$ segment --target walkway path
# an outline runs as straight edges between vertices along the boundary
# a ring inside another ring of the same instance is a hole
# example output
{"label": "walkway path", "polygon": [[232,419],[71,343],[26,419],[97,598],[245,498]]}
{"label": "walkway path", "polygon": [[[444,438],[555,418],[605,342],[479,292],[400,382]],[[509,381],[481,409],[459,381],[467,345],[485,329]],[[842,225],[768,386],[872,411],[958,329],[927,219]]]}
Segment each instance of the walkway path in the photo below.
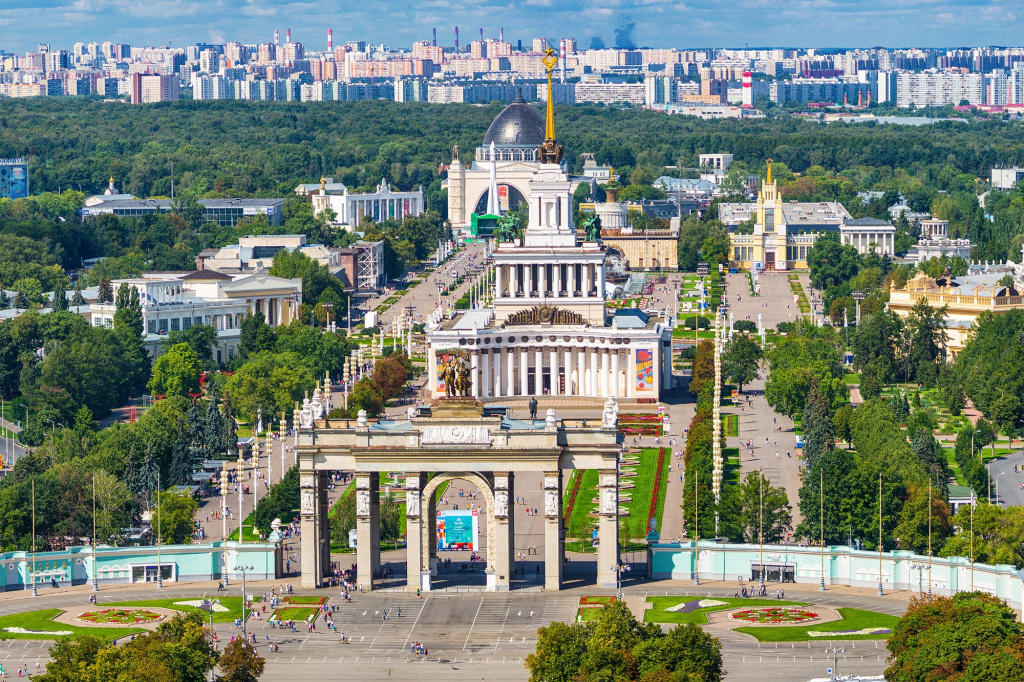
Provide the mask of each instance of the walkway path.
{"label": "walkway path", "polygon": [[[784,487],[791,505],[794,527],[802,520],[798,508],[798,492],[801,485],[799,460],[796,447],[794,425],[790,418],[775,413],[764,397],[764,379],[758,379],[743,388],[753,405],[740,408],[730,408],[722,411],[739,414],[739,437],[729,439],[729,445],[740,449],[741,476],[759,469],[774,485]],[[749,319],[756,323],[760,313],[764,328],[774,329],[779,322],[794,321],[800,317],[786,274],[781,272],[767,272],[760,277],[761,296],[750,297],[745,273],[728,275],[729,293],[728,298],[735,320]],[[743,446],[747,441],[751,441],[751,449]],[[740,300],[736,300],[735,293],[740,292]]]}

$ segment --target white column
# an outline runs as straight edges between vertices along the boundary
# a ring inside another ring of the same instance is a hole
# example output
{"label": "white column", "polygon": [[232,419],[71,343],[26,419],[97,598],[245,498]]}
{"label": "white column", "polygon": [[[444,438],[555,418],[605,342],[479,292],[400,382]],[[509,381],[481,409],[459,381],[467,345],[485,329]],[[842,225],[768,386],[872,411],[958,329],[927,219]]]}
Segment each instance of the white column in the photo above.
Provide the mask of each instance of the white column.
{"label": "white column", "polygon": [[565,358],[565,378],[566,394],[571,396],[579,394],[578,387],[574,388],[573,368],[574,362],[574,353],[572,347],[566,349]]}
{"label": "white column", "polygon": [[524,295],[529,298],[532,294],[533,286],[533,278],[532,265],[528,263],[523,265],[524,271]]}
{"label": "white column", "polygon": [[551,395],[559,395],[559,348],[556,346],[552,346],[550,352]]}
{"label": "white column", "polygon": [[535,372],[534,395],[543,395],[543,372],[544,368],[543,355],[543,347],[541,346],[536,348],[535,357]]}
{"label": "white column", "polygon": [[484,398],[490,397],[490,387],[492,375],[489,359],[490,355],[487,349],[480,350],[482,371],[481,372],[481,385],[479,397]]}
{"label": "white column", "polygon": [[578,351],[577,361],[577,395],[584,396],[589,395],[586,386],[586,349],[581,347]]}
{"label": "white column", "polygon": [[590,349],[590,370],[588,376],[588,395],[592,397],[599,397],[598,382],[598,349]]}
{"label": "white column", "polygon": [[524,396],[529,395],[528,384],[528,376],[527,365],[529,352],[526,348],[520,347],[518,352],[519,358],[519,378],[520,388],[519,395]]}
{"label": "white column", "polygon": [[506,368],[505,395],[508,396],[514,396],[516,392],[514,383],[515,379],[514,369],[515,365],[515,350],[511,347],[507,347],[505,350]]}
{"label": "white column", "polygon": [[564,289],[561,274],[561,265],[556,262],[553,266],[553,283],[552,290],[554,295],[558,296],[562,289]]}
{"label": "white column", "polygon": [[603,300],[605,297],[606,273],[606,267],[605,263],[602,263],[599,271],[598,292],[598,296]]}
{"label": "white column", "polygon": [[611,357],[611,371],[612,375],[611,380],[611,396],[616,398],[620,397],[619,386],[619,349],[613,349]]}
{"label": "white column", "polygon": [[503,288],[503,270],[504,266],[498,265],[495,269],[495,278],[496,292],[495,296],[498,297],[502,296]]}
{"label": "white column", "polygon": [[568,297],[575,297],[575,286],[576,282],[575,271],[575,263],[569,263],[567,267],[567,281]]}
{"label": "white column", "polygon": [[600,397],[607,397],[609,394],[609,354],[608,349],[604,348],[599,350],[601,357],[599,392]]}
{"label": "white column", "polygon": [[538,264],[538,295],[542,297],[546,296],[547,286],[546,268],[544,264]]}
{"label": "white column", "polygon": [[471,353],[471,372],[472,394],[474,398],[480,398],[479,373],[479,354],[476,350]]}

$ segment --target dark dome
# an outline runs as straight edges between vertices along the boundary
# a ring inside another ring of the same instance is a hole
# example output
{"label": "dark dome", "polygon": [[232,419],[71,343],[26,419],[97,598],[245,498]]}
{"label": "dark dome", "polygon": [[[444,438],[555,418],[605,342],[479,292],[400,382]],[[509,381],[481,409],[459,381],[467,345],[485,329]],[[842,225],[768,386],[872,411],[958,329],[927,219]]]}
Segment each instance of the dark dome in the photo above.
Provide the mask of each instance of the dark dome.
{"label": "dark dome", "polygon": [[497,147],[510,146],[536,146],[544,143],[546,131],[544,119],[538,111],[523,101],[521,97],[517,97],[514,101],[503,110],[494,120],[490,126],[484,138],[483,146],[489,146],[492,140]]}

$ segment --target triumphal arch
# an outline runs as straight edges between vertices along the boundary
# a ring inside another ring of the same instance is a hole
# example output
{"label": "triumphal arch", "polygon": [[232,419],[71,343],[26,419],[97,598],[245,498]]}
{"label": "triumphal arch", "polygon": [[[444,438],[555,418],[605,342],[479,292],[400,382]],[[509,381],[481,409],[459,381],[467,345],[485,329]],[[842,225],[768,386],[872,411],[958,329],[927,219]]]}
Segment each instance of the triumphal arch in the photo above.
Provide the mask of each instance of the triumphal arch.
{"label": "triumphal arch", "polygon": [[503,416],[485,416],[482,403],[471,397],[457,396],[435,400],[429,416],[416,416],[412,410],[404,419],[368,420],[363,413],[356,420],[313,418],[306,406],[300,416],[297,451],[300,472],[302,587],[318,588],[330,571],[330,524],[328,516],[327,475],[329,471],[354,471],[357,521],[357,583],[364,589],[371,589],[380,565],[380,476],[382,472],[404,472],[408,578],[408,589],[429,591],[437,569],[436,490],[445,480],[462,479],[479,486],[487,513],[486,585],[489,590],[508,590],[515,570],[514,519],[516,475],[532,471],[543,475],[545,589],[557,590],[561,588],[565,539],[562,472],[568,469],[594,469],[599,471],[598,548],[598,585],[615,587],[615,572],[609,568],[618,566],[618,461],[621,439],[617,426],[617,405],[613,399],[605,403],[601,419],[592,423],[559,419],[551,408],[543,419],[518,420]]}

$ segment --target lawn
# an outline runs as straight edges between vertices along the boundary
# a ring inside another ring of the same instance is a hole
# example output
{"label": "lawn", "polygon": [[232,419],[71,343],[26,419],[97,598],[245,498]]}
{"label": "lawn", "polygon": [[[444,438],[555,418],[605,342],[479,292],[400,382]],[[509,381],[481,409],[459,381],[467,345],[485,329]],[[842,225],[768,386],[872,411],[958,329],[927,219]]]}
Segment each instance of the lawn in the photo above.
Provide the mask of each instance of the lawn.
{"label": "lawn", "polygon": [[[842,620],[804,627],[798,625],[774,627],[748,627],[736,628],[736,631],[750,635],[762,642],[787,642],[817,640],[824,642],[832,640],[887,639],[890,633],[883,633],[856,635],[841,634],[842,631],[856,631],[869,628],[894,628],[899,619],[895,616],[853,608],[838,608]],[[813,637],[807,632],[821,632],[836,633],[830,637]]]}
{"label": "lawn", "polygon": [[[684,623],[707,624],[706,613],[727,610],[742,607],[750,607],[791,605],[804,606],[804,603],[773,599],[745,598],[714,598],[694,596],[690,597],[682,596],[670,597],[648,597],[647,601],[652,603],[654,607],[645,611],[644,616],[644,622],[667,623]],[[724,603],[724,605],[699,608],[688,613],[667,611],[666,609],[685,602],[699,601],[705,599]]]}
{"label": "lawn", "polygon": [[732,414],[727,414],[723,416],[723,424],[725,435],[728,437],[738,437],[738,424],[739,422],[738,415]]}
{"label": "lawn", "polygon": [[[68,632],[73,633],[69,636],[75,639],[83,635],[90,635],[109,640],[131,634],[145,632],[143,628],[127,627],[108,628],[104,627],[82,627],[57,623],[51,619],[63,612],[63,609],[46,609],[0,617],[0,639],[56,639]],[[88,606],[78,607],[73,615],[90,610]],[[6,628],[18,628],[34,632],[9,632]],[[101,608],[110,608],[109,604]]]}
{"label": "lawn", "polygon": [[289,605],[321,605],[326,602],[326,597],[292,595],[288,595],[282,598],[282,602]]}
{"label": "lawn", "polygon": [[577,612],[577,620],[585,622],[590,621],[597,621],[604,609],[603,608],[580,608]]}
{"label": "lawn", "polygon": [[[104,602],[92,608],[94,610],[125,606],[165,608],[190,613],[194,612],[202,614],[207,623],[209,622],[209,613],[197,607],[177,604],[174,602],[195,601],[192,599],[180,598],[178,599],[138,600],[128,601],[123,601],[108,603]],[[214,594],[207,597],[214,600],[219,599],[221,605],[229,610],[221,612],[215,611],[213,617],[215,623],[232,622],[241,616],[242,597],[238,596],[218,596]],[[234,584],[227,589],[233,589]],[[261,601],[257,597],[256,602]],[[84,607],[83,610],[90,610]],[[247,613],[251,612],[247,608]]]}
{"label": "lawn", "polygon": [[844,374],[844,381],[848,386],[860,384],[860,375],[855,373]]}
{"label": "lawn", "polygon": [[308,622],[315,619],[321,609],[316,608],[302,607],[286,607],[274,610],[271,616],[270,620],[288,620],[300,622]]}
{"label": "lawn", "polygon": [[741,477],[740,470],[739,448],[723,448],[724,468],[724,481],[726,484],[733,483],[739,484]]}
{"label": "lawn", "polygon": [[[243,522],[244,534],[243,541],[248,542],[258,542],[261,540],[255,532],[254,533],[252,514],[250,513]],[[228,539],[236,541],[239,539],[239,528],[236,527],[231,533]]]}

